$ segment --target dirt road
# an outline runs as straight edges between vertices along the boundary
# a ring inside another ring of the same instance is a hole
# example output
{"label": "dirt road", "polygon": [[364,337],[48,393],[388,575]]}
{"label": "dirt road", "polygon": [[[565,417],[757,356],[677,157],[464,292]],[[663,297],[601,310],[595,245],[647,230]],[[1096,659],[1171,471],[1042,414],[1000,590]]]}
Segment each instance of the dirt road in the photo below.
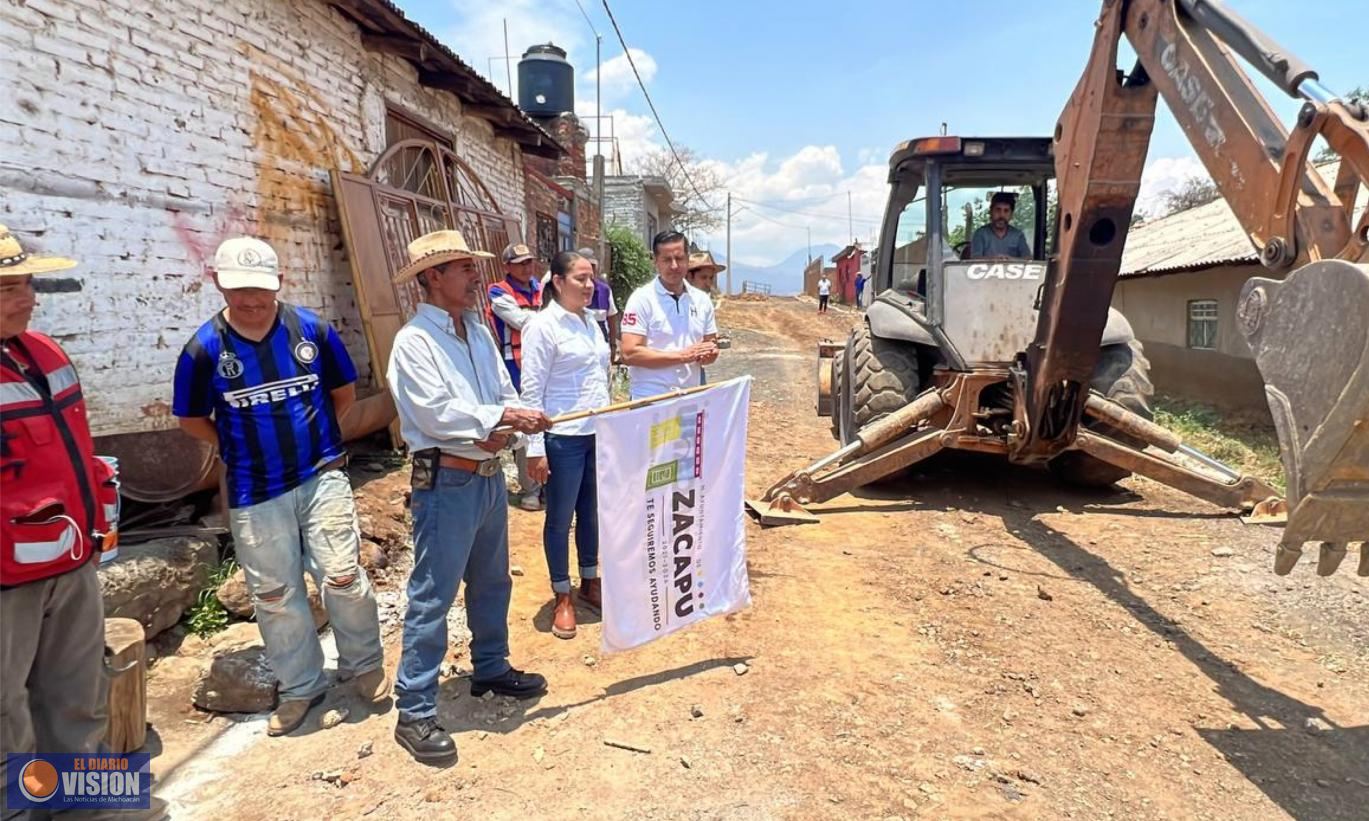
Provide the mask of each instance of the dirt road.
{"label": "dirt road", "polygon": [[[1320,580],[1307,560],[1286,580],[1269,571],[1277,530],[1248,528],[1212,507],[1142,480],[1129,480],[1121,492],[1090,495],[1062,490],[1041,474],[1006,470],[998,461],[961,461],[938,465],[898,485],[825,505],[822,524],[748,533],[754,607],[624,655],[598,658],[599,625],[590,622],[572,642],[553,639],[538,515],[511,510],[512,562],[519,567],[510,622],[515,664],[547,674],[552,691],[532,703],[474,700],[459,676],[442,684],[441,718],[457,737],[462,759],[449,769],[433,769],[412,763],[391,741],[395,714],[363,715],[325,731],[313,719],[294,738],[265,739],[260,722],[235,726],[232,749],[210,739],[199,757],[220,761],[176,797],[185,817],[265,819],[476,817],[695,818],[931,817],[1362,818],[1369,798],[1369,598],[1364,581],[1346,573]],[[724,305],[720,322],[732,330],[733,347],[710,373],[710,381],[746,372],[754,376],[747,483],[753,491],[831,447],[826,421],[813,415],[813,342],[843,333],[853,313],[816,317],[810,304],[775,300]],[[651,751],[635,752],[604,745],[607,738]],[[345,786],[312,778],[345,772]]]}

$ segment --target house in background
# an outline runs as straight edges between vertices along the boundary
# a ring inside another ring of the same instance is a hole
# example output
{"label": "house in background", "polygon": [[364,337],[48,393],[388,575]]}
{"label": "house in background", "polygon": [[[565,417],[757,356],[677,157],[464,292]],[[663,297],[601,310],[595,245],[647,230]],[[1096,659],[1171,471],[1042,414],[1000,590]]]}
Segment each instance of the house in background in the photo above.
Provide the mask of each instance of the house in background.
{"label": "house in background", "polygon": [[[1250,350],[1237,324],[1236,313],[1242,287],[1252,277],[1282,278],[1260,265],[1257,252],[1224,199],[1218,200],[1139,225],[1129,231],[1112,303],[1130,322],[1151,363],[1151,376],[1158,393],[1207,403],[1225,409],[1268,414],[1263,384]],[[1336,163],[1317,169],[1328,182],[1336,180]],[[1361,187],[1356,206],[1356,216],[1364,211],[1365,192]]]}
{"label": "house in background", "polygon": [[673,192],[669,182],[662,176],[623,175],[625,176],[605,176],[604,199],[604,223],[614,223],[632,228],[649,248],[654,235],[673,226]]}
{"label": "house in background", "polygon": [[59,338],[80,372],[98,452],[119,457],[123,494],[138,501],[166,502],[213,480],[213,451],[178,431],[171,410],[172,377],[180,348],[202,322],[224,306],[207,269],[219,242],[245,233],[269,240],[280,256],[284,299],[316,311],[334,325],[357,365],[362,402],[381,397],[390,341],[418,299],[414,288],[392,286],[388,276],[404,259],[407,240],[432,228],[459,227],[474,247],[496,253],[528,223],[525,161],[535,156],[556,163],[565,151],[551,135],[462,59],[387,0],[189,0],[175,5],[173,26],[166,6],[69,0],[62,3],[0,3],[0,28],[6,35],[0,72],[15,79],[0,118],[0,166],[0,217],[32,252],[70,255],[82,263],[63,277],[46,278],[35,328]]}
{"label": "house in background", "polygon": [[867,253],[858,242],[847,246],[831,258],[836,270],[831,278],[833,282],[833,295],[835,300],[853,306],[856,301],[855,279],[861,270],[863,260]]}

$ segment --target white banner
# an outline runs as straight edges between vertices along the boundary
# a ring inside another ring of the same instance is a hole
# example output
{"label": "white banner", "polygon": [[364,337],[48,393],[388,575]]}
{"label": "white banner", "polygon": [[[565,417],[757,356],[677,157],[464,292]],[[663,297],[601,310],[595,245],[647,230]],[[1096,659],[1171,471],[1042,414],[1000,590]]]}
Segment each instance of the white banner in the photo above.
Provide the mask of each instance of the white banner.
{"label": "white banner", "polygon": [[695,394],[596,418],[595,426],[600,538],[600,571],[603,582],[603,651],[612,652],[636,647],[708,617],[733,612],[751,604],[745,554],[744,473],[750,376],[722,383]]}

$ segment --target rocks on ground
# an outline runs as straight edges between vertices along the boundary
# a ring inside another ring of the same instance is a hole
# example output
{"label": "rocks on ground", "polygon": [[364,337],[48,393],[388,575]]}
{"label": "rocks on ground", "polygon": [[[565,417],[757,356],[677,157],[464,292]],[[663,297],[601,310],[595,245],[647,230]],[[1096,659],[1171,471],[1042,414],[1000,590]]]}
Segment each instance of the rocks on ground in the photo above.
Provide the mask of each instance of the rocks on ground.
{"label": "rocks on ground", "polygon": [[121,545],[118,559],[99,568],[105,616],[131,618],[141,622],[149,639],[174,626],[195,602],[199,593],[205,586],[218,559],[218,546],[215,541],[197,537],[174,537],[153,540],[139,544]]}
{"label": "rocks on ground", "polygon": [[243,622],[233,625],[210,640],[215,654],[196,686],[193,695],[193,703],[201,709],[214,712],[241,713],[259,712],[271,709],[276,701],[277,681],[268,664],[258,628],[255,624]]}

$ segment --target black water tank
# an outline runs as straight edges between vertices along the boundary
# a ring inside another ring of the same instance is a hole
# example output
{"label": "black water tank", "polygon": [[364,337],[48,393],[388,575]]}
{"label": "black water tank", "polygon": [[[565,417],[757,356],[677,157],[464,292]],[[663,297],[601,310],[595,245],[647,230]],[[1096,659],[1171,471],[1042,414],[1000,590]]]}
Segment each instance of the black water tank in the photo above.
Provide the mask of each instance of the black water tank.
{"label": "black water tank", "polygon": [[528,114],[535,117],[553,117],[565,112],[574,112],[574,86],[573,69],[567,60],[567,51],[548,42],[544,45],[534,45],[526,51],[518,65],[519,91],[519,106]]}

